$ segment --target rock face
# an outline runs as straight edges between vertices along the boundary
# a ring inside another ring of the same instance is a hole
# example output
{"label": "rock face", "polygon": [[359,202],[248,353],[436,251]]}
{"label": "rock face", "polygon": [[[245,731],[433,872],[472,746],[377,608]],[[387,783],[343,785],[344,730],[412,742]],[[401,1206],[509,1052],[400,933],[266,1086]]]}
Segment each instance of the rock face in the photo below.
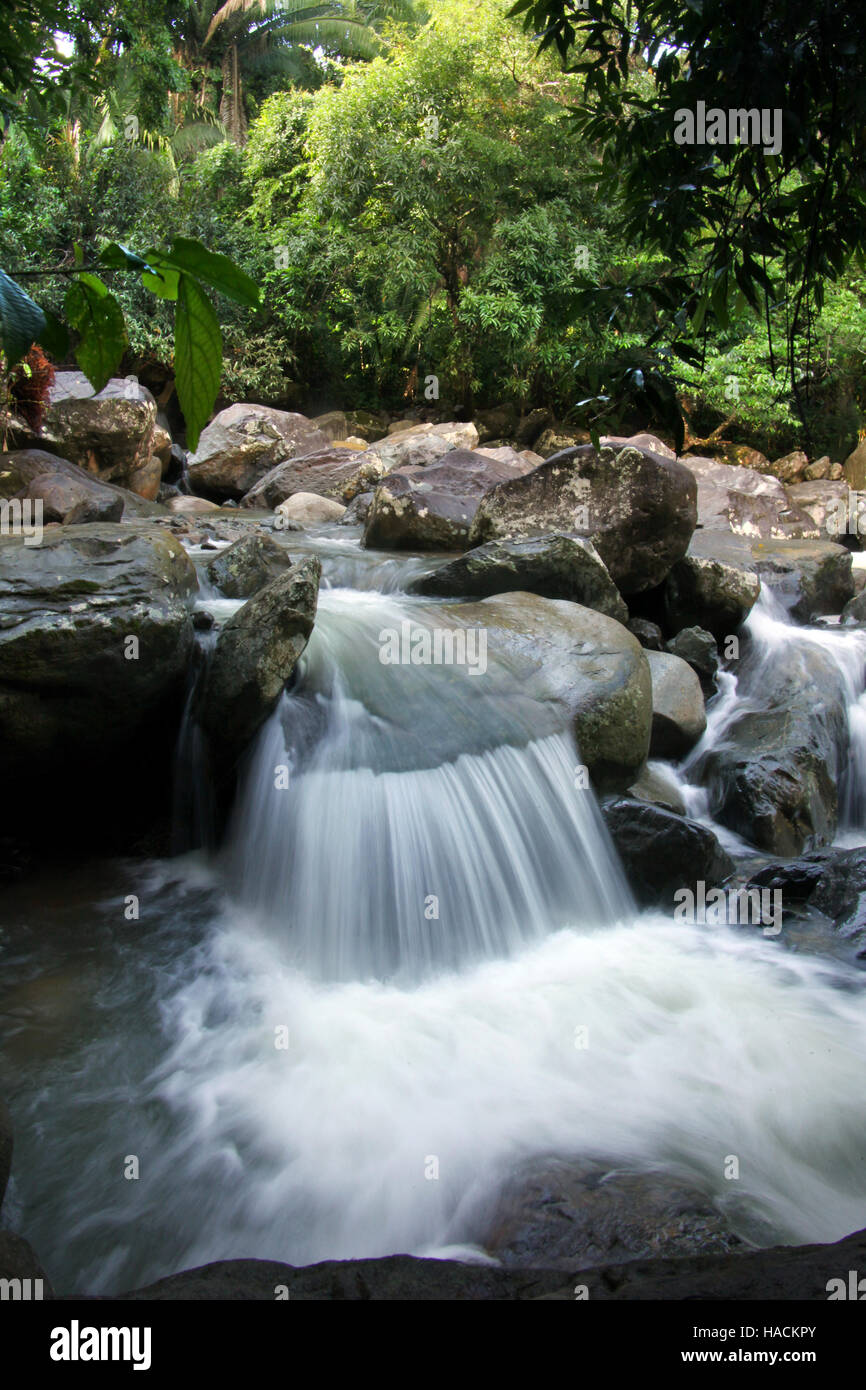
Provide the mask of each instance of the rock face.
{"label": "rock face", "polygon": [[342,500],[347,487],[358,473],[361,455],[347,448],[334,448],[318,451],[282,462],[267,472],[242,499],[241,506],[272,510],[296,493],[315,494],[338,501]]}
{"label": "rock face", "polygon": [[848,760],[849,742],[844,681],[837,666],[820,647],[789,646],[774,650],[765,661],[752,651],[740,659],[738,690],[743,705],[722,741],[701,760],[701,781],[709,787],[715,818],[769,853],[792,855],[831,842],[837,826],[839,780]]}
{"label": "rock face", "polygon": [[704,1192],[681,1179],[660,1173],[642,1174],[616,1172],[598,1163],[562,1161],[534,1167],[515,1175],[500,1199],[485,1246],[506,1267],[573,1270],[577,1266],[592,1268],[612,1261],[725,1253],[745,1248]]}
{"label": "rock face", "polygon": [[243,537],[222,551],[207,567],[206,573],[209,581],[226,597],[236,599],[248,598],[289,568],[292,562],[286,549],[269,535],[258,533]]}
{"label": "rock face", "polygon": [[703,880],[707,887],[721,886],[734,870],[734,864],[712,831],[660,805],[634,799],[623,798],[603,805],[603,816],[635,897],[640,907],[657,907],[672,913],[677,890]]}
{"label": "rock face", "polygon": [[720,463],[716,460],[697,456],[683,456],[681,462],[695,477],[698,488],[698,524],[702,529],[728,531],[753,539],[818,538],[821,533],[810,516],[793,505],[779,480],[751,469]]}
{"label": "rock face", "polygon": [[295,565],[256,594],[226,622],[219,635],[206,678],[199,711],[199,720],[219,752],[235,758],[245,747],[273,709],[307,643],[314,624],[321,567],[318,559],[309,559]]}
{"label": "rock face", "polygon": [[626,623],[628,610],[591,542],[582,537],[553,533],[528,539],[489,542],[442,566],[432,574],[415,581],[409,591],[438,597],[484,596],[513,591],[525,591],[548,597],[570,600]]}
{"label": "rock face", "polygon": [[305,416],[264,406],[238,403],[220,412],[201,434],[197,450],[188,459],[188,477],[196,490],[212,498],[241,498],[278,463],[330,448],[330,439]]}
{"label": "rock face", "polygon": [[480,500],[493,486],[515,476],[515,466],[466,450],[452,449],[437,462],[424,467],[405,466],[387,475],[376,488],[365,526],[364,545],[370,548],[464,550],[468,546],[470,528]]}
{"label": "rock face", "polygon": [[339,522],[347,509],[340,503],[313,493],[297,492],[276,507],[277,517],[303,525]]}
{"label": "rock face", "polygon": [[38,448],[46,447],[105,481],[114,481],[135,491],[132,477],[147,464],[152,454],[157,425],[157,406],[154,397],[132,377],[126,379],[112,378],[98,394],[79,370],[56,373],[40,436],[30,435],[19,442]]}
{"label": "rock face", "polygon": [[487,629],[489,648],[507,659],[519,676],[526,695],[557,706],[573,726],[581,758],[596,785],[602,788],[625,788],[644,764],[649,747],[652,708],[650,671],[643,651],[636,639],[615,620],[576,604],[523,593],[491,597],[453,610],[461,622]]}
{"label": "rock face", "polygon": [[470,546],[499,538],[521,538],[552,530],[575,531],[590,538],[622,594],[633,594],[659,585],[686,552],[696,521],[696,484],[689,471],[673,460],[631,446],[619,451],[603,447],[599,453],[589,445],[564,450],[522,477],[502,484],[487,494],[479,506],[471,529]]}
{"label": "rock face", "polygon": [[109,521],[164,514],[163,508],[122,487],[101,481],[74,463],[38,448],[27,448],[0,454],[0,498],[42,498],[44,520],[76,525],[95,520]]}
{"label": "rock face", "polygon": [[[70,803],[80,799],[80,778],[84,775],[93,804],[88,818],[73,819],[66,832],[69,839],[79,830],[95,835],[100,811],[116,823],[116,784],[120,771],[136,786],[136,805],[123,815],[127,830],[146,797],[135,779],[140,760],[144,784],[170,761],[171,748],[155,757],[148,741],[156,736],[162,749],[165,723],[174,721],[193,642],[191,603],[198,586],[194,567],[179,542],[163,530],[135,524],[97,524],[50,529],[39,547],[26,547],[18,537],[0,537],[0,770],[8,794],[1,819],[67,820]],[[98,804],[103,779],[115,788],[102,805]],[[46,776],[54,789],[50,798],[45,795]]]}
{"label": "rock face", "polygon": [[706,716],[703,692],[697,674],[684,660],[673,654],[648,650],[646,654],[652,678],[652,700],[653,708],[650,753],[652,757],[678,759],[685,755],[698,741],[706,729]]}

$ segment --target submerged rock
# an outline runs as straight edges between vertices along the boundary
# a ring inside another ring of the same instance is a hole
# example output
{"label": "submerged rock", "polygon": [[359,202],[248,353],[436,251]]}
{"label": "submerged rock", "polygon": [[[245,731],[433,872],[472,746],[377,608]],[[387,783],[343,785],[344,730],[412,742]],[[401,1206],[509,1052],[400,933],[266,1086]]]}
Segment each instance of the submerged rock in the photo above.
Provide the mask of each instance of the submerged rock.
{"label": "submerged rock", "polygon": [[522,477],[501,483],[486,494],[479,506],[472,525],[470,544],[474,546],[493,539],[522,538],[554,530],[581,534],[591,539],[618,589],[627,596],[659,585],[686,551],[697,520],[696,485],[689,471],[676,461],[637,447],[603,448],[597,453],[590,444],[561,451]]}
{"label": "submerged rock", "polygon": [[592,543],[584,538],[558,532],[522,540],[492,541],[478,547],[412,583],[410,592],[441,597],[484,596],[513,591],[532,592],[546,597],[572,600],[625,623],[628,616],[627,608]]}
{"label": "submerged rock", "polygon": [[657,804],[625,798],[604,804],[602,810],[612,840],[621,860],[632,891],[640,907],[658,907],[668,912],[673,912],[675,892],[702,880],[707,888],[721,886],[733,872],[734,864],[714,833],[705,827]]}
{"label": "submerged rock", "polygon": [[201,695],[198,717],[219,755],[236,758],[272,712],[303,651],[314,624],[321,567],[318,558],[310,558],[293,566],[252,597],[224,625],[217,640]]}

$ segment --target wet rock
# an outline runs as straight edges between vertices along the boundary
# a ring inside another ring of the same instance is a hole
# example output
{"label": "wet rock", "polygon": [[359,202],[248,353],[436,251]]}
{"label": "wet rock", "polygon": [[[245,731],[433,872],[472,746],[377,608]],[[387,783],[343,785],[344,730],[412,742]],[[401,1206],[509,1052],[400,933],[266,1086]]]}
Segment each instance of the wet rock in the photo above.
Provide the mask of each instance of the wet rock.
{"label": "wet rock", "polygon": [[662,630],[657,624],[641,617],[631,617],[626,625],[629,631],[636,636],[642,647],[648,650],[659,651],[663,649],[664,641]]}
{"label": "wet rock", "polygon": [[665,618],[671,628],[702,627],[719,639],[736,632],[750,612],[760,593],[760,581],[752,567],[751,555],[745,547],[729,545],[720,532],[695,532],[686,556],[673,567],[664,585]]}
{"label": "wet rock", "polygon": [[628,618],[627,609],[592,543],[581,537],[554,533],[522,540],[489,541],[410,585],[410,592],[442,597],[484,596],[513,591],[523,591],[576,602],[623,622]]}
{"label": "wet rock", "polygon": [[807,623],[821,616],[839,614],[854,592],[851,552],[843,546],[825,539],[757,540],[710,532],[696,534],[683,566],[677,568],[666,587],[666,609],[671,621],[683,626],[701,625],[720,637],[733,629],[722,626],[722,618],[741,613],[749,592],[753,592],[756,579],[766,584],[796,621]]}
{"label": "wet rock", "polygon": [[686,455],[679,461],[691,471],[697,483],[698,525],[701,529],[727,532],[753,539],[819,538],[820,532],[810,516],[793,505],[782,484],[777,478],[746,468],[720,463],[715,459]]}
{"label": "wet rock", "polygon": [[219,754],[234,760],[269,716],[304,650],[314,624],[321,567],[317,557],[296,564],[253,596],[226,622],[220,632],[205,681],[199,712],[199,719]]}
{"label": "wet rock", "polygon": [[257,533],[243,537],[222,551],[206,568],[208,580],[226,597],[235,599],[248,598],[289,568],[292,562],[286,549],[267,534]]}
{"label": "wet rock", "polygon": [[276,508],[278,517],[304,525],[328,523],[341,521],[346,509],[342,504],[313,493],[298,492],[289,497]]}
{"label": "wet rock", "polygon": [[839,935],[855,944],[859,958],[866,958],[866,847],[843,850],[830,847],[810,852],[786,863],[768,865],[753,875],[748,886],[781,890],[783,903],[805,903],[830,918]]}
{"label": "wet rock", "polygon": [[191,484],[201,493],[214,498],[242,498],[278,463],[329,448],[330,440],[305,416],[260,405],[240,403],[221,411],[202,433],[195,453],[188,456],[187,469]]}
{"label": "wet rock", "polygon": [[663,1173],[628,1173],[599,1163],[575,1160],[534,1164],[514,1174],[500,1198],[485,1243],[487,1251],[497,1257],[506,1268],[586,1269],[616,1261],[729,1253],[745,1249],[708,1196],[697,1184]]}
{"label": "wet rock", "polygon": [[312,418],[311,423],[332,441],[339,440],[345,440],[349,432],[347,417],[343,411],[334,410]]}
{"label": "wet rock", "polygon": [[482,496],[497,484],[515,476],[516,467],[470,451],[455,449],[448,451],[439,461],[423,467],[405,466],[387,475],[376,488],[366,521],[364,545],[369,548],[439,550],[463,550],[467,548],[472,521]]}
{"label": "wet rock", "polygon": [[655,805],[681,816],[686,816],[686,806],[681,791],[671,776],[669,768],[663,764],[649,761],[641,771],[637,779],[627,790],[627,798]]}
{"label": "wet rock", "polygon": [[658,907],[668,912],[673,912],[676,891],[702,880],[708,888],[719,886],[733,873],[734,864],[712,831],[660,805],[625,798],[603,804],[602,811],[611,837],[622,862],[632,892],[640,907]]}
{"label": "wet rock", "polygon": [[697,674],[705,695],[713,689],[719,665],[719,655],[716,641],[711,632],[698,626],[684,628],[665,644],[665,650],[687,662]]}
{"label": "wet rock", "polygon": [[36,1254],[25,1239],[7,1230],[0,1230],[0,1281],[21,1281],[8,1296],[14,1299],[17,1295],[21,1301],[27,1302],[48,1300],[54,1297],[52,1286]]}
{"label": "wet rock", "polygon": [[649,650],[646,654],[651,673],[653,714],[650,753],[652,757],[679,759],[696,744],[706,729],[706,717],[703,693],[696,673],[684,660],[667,652],[659,652]]}
{"label": "wet rock", "polygon": [[848,601],[842,611],[841,618],[842,624],[847,626],[857,624],[866,623],[866,588]]}
{"label": "wet rock", "polygon": [[340,521],[340,525],[365,525],[374,494],[370,491],[357,494],[348,505]]}
{"label": "wet rock", "polygon": [[626,596],[660,585],[674,564],[685,554],[696,522],[696,485],[688,470],[675,461],[632,446],[619,451],[603,447],[599,453],[589,445],[563,450],[527,474],[494,487],[481,501],[472,525],[469,544],[473,546],[495,539],[521,538],[556,530],[579,533],[591,539],[618,589]]}

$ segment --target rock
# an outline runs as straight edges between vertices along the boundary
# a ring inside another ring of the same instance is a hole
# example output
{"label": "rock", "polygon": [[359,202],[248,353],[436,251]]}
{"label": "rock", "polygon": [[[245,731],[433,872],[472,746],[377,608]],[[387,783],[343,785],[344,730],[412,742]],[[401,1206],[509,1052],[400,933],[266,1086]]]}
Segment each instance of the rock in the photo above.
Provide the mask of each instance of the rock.
{"label": "rock", "polygon": [[374,495],[372,491],[358,494],[349,504],[340,520],[340,525],[365,525]]}
{"label": "rock", "polygon": [[542,432],[553,420],[550,411],[545,408],[539,408],[532,411],[519,421],[513,432],[515,442],[519,448],[532,448]]}
{"label": "rock", "polygon": [[381,438],[387,434],[388,424],[388,417],[386,413],[361,410],[346,413],[346,425],[348,433],[363,440],[370,442]]}
{"label": "rock", "polygon": [[305,416],[260,405],[240,403],[221,411],[202,433],[195,453],[189,456],[187,466],[190,482],[199,491],[212,497],[241,499],[269,471],[283,461],[330,448],[330,439]]}
{"label": "rock", "polygon": [[518,421],[518,411],[514,405],[508,403],[486,410],[479,411],[474,418],[479,443],[483,444],[491,440],[511,437],[516,429]]}
{"label": "rock", "polygon": [[809,462],[808,457],[805,453],[799,450],[795,450],[776,460],[769,465],[768,472],[779,479],[782,483],[788,485],[800,483],[803,479]]}
{"label": "rock", "polygon": [[848,601],[842,611],[841,620],[843,625],[866,623],[866,590],[862,590],[856,596]]}
{"label": "rock", "polygon": [[367,441],[357,436],[348,436],[345,440],[339,441],[334,441],[335,445],[337,444],[341,447],[363,452],[367,447]]}
{"label": "rock", "polygon": [[830,919],[842,938],[855,944],[859,958],[866,958],[866,847],[858,847],[848,850],[830,848],[813,851],[787,863],[770,865],[753,875],[748,886],[781,890],[784,902],[808,903],[809,909],[817,909]]}
{"label": "rock", "polygon": [[49,518],[45,505],[44,519],[66,520],[66,524],[83,524],[88,520],[112,520],[164,515],[164,508],[140,498],[130,491],[114,484],[99,481],[95,476],[68,460],[37,448],[28,448],[0,454],[0,497],[9,499],[29,495],[35,499],[42,495],[44,504],[48,503],[48,494],[42,491],[44,480],[51,479],[53,504],[57,516]]}
{"label": "rock", "polygon": [[715,452],[721,462],[725,462],[735,466],[748,468],[759,473],[770,474],[770,463],[767,457],[761,451],[741,444],[722,442],[716,446]]}
{"label": "rock", "polygon": [[831,464],[830,472],[828,476],[830,481],[840,481],[845,477],[843,466],[837,462]]}
{"label": "rock", "polygon": [[760,591],[760,582],[752,567],[750,553],[715,543],[723,533],[698,531],[693,538],[686,556],[673,567],[664,585],[664,603],[666,620],[672,628],[700,626],[710,631],[719,639],[737,631],[756,602]]}
{"label": "rock", "polygon": [[128,487],[133,474],[145,465],[153,452],[152,443],[157,425],[157,406],[154,397],[133,376],[125,379],[112,378],[98,394],[82,372],[56,372],[40,435],[21,436],[20,443],[53,452],[97,476],[101,481],[113,481]]}
{"label": "rock", "polygon": [[797,621],[808,623],[821,616],[839,614],[854,594],[851,553],[845,547],[830,541],[793,540],[768,542],[751,546],[754,570],[770,588]]}
{"label": "rock", "polygon": [[298,492],[288,498],[276,508],[277,515],[304,525],[325,523],[339,521],[343,516],[346,509],[342,504],[314,493]]}
{"label": "rock", "polygon": [[705,530],[726,531],[754,539],[818,538],[819,532],[810,516],[793,505],[779,480],[751,469],[724,464],[709,458],[686,455],[679,460],[695,477],[697,483],[698,526]]}
{"label": "rock", "polygon": [[88,484],[87,475],[82,473],[81,480],[60,474],[45,473],[34,478],[27,487],[24,497],[42,503],[44,523],[55,522],[74,525],[98,521],[119,521],[123,515],[124,503],[122,498],[97,485]]}
{"label": "rock", "polygon": [[644,801],[622,798],[603,805],[602,812],[613,842],[622,863],[632,891],[640,907],[658,907],[669,913],[674,911],[676,891],[703,880],[707,888],[721,886],[734,871],[734,864],[711,830],[661,806]]}
{"label": "rock", "polygon": [[597,787],[621,789],[630,784],[643,766],[649,747],[652,712],[652,685],[647,659],[637,640],[617,621],[574,603],[526,594],[511,593],[460,605],[451,611],[460,622],[487,630],[489,648],[511,664],[527,697],[562,711],[563,720],[572,722],[581,758]]}
{"label": "rock", "polygon": [[128,488],[137,495],[151,501],[157,500],[162,479],[163,467],[161,460],[155,455],[151,455],[141,466],[130,473],[128,477]]}
{"label": "rock", "polygon": [[288,569],[292,563],[287,550],[269,535],[258,533],[242,537],[220,553],[207,567],[206,573],[209,581],[226,597],[236,599],[249,597]]}
{"label": "rock", "polygon": [[332,447],[285,461],[268,471],[242,499],[240,506],[273,510],[293,495],[301,493],[307,495],[313,494],[340,501],[349,483],[355,478],[359,469],[359,456],[354,450]]}
{"label": "rock", "polygon": [[515,476],[516,467],[473,452],[454,449],[437,462],[423,468],[407,466],[387,475],[376,488],[365,526],[364,545],[370,548],[464,550],[468,544],[471,524],[481,498],[491,487]]}
{"label": "rock", "polygon": [[27,1302],[48,1300],[54,1297],[52,1286],[38,1258],[29,1243],[20,1236],[4,1229],[0,1233],[0,1281],[21,1281],[20,1300]]}
{"label": "rock", "polygon": [[650,762],[645,765],[635,782],[627,790],[627,798],[655,805],[684,817],[687,811],[686,805],[681,792],[667,765]]}
{"label": "rock", "polygon": [[592,543],[581,537],[553,533],[524,540],[493,541],[480,546],[413,583],[410,592],[443,597],[484,596],[513,591],[523,591],[576,602],[623,622],[627,621],[628,611]]}
{"label": "rock", "polygon": [[[100,814],[129,833],[134,817],[149,813],[145,787],[154,786],[154,796],[166,797],[169,788],[155,779],[170,775],[171,743],[164,732],[179,715],[193,638],[191,607],[198,585],[194,566],[178,540],[166,530],[140,522],[62,527],[46,531],[39,547],[27,547],[16,537],[0,537],[0,770],[6,794],[0,813],[0,825],[9,816],[18,824],[31,816],[44,825],[62,822],[71,841],[78,830],[92,839],[103,829]],[[118,768],[136,790],[135,803],[117,817]],[[82,816],[81,785],[88,789],[90,811]],[[166,756],[155,755],[150,742],[157,739]],[[54,790],[45,798],[45,778]]]}
{"label": "rock", "polygon": [[11,1117],[8,1108],[2,1098],[0,1098],[0,1208],[1,1210],[10,1173],[13,1149],[13,1131]]}
{"label": "rock", "polygon": [[345,440],[349,432],[346,414],[342,411],[336,410],[312,418],[311,424],[325,435],[332,442],[338,440]]}
{"label": "rock", "polygon": [[787,488],[787,493],[793,507],[811,516],[822,538],[834,537],[838,533],[832,529],[841,513],[847,520],[848,507],[848,488],[845,482],[833,482],[826,478],[818,481],[802,482]]}
{"label": "rock", "polygon": [[866,438],[862,438],[856,447],[845,459],[842,468],[845,480],[851,489],[859,492],[866,489]]}
{"label": "rock", "polygon": [[664,1173],[628,1173],[587,1159],[529,1164],[515,1174],[500,1197],[484,1246],[507,1268],[575,1269],[595,1267],[613,1261],[718,1254],[745,1248],[706,1193],[693,1183]]}
{"label": "rock", "polygon": [[825,455],[807,466],[804,471],[804,479],[807,481],[812,481],[828,479],[832,465],[829,456]]}
{"label": "rock", "polygon": [[479,504],[470,535],[470,546],[505,537],[519,538],[552,530],[575,531],[590,537],[621,593],[628,595],[659,585],[687,549],[696,521],[696,486],[690,472],[675,461],[630,446],[618,453],[604,447],[598,454],[591,445],[564,450],[527,474],[494,487]]}
{"label": "rock", "polygon": [[677,456],[673,450],[656,436],[648,433],[640,433],[636,435],[626,437],[616,436],[603,436],[600,441],[602,447],[612,447],[618,451],[625,447],[633,447],[647,450],[668,459],[674,460]]}
{"label": "rock", "polygon": [[[476,427],[469,422],[453,422],[435,425],[427,424],[409,425],[370,446],[367,453],[378,461],[378,478],[403,467],[425,467],[440,460],[445,454],[455,450],[472,452],[478,439]],[[368,481],[376,481],[371,473]]]}
{"label": "rock", "polygon": [[168,506],[171,512],[178,515],[197,515],[219,511],[219,505],[206,499],[188,495],[180,495],[169,499]]}
{"label": "rock", "polygon": [[169,469],[172,458],[173,443],[170,432],[157,419],[150,442],[151,455],[159,459],[163,474]]}
{"label": "rock", "polygon": [[642,647],[649,650],[658,651],[663,650],[664,642],[662,630],[657,624],[641,617],[632,617],[626,624],[628,630],[636,636]]}
{"label": "rock", "polygon": [[519,468],[525,467],[531,469],[544,461],[541,455],[527,449],[519,451],[509,446],[500,446],[495,448],[489,447],[482,447],[475,449],[476,453]]}
{"label": "rock", "polygon": [[785,899],[801,902],[807,901],[819,882],[826,866],[839,852],[828,848],[809,852],[793,860],[780,864],[769,865],[753,874],[746,886],[781,890]]}
{"label": "rock", "polygon": [[310,558],[293,566],[254,595],[222,626],[203,687],[198,717],[219,755],[236,758],[269,716],[305,648],[314,624],[321,567],[318,558]]}
{"label": "rock", "polygon": [[698,626],[683,629],[665,644],[665,650],[687,662],[697,674],[705,694],[713,688],[719,664],[719,655],[716,641],[711,632]]}
{"label": "rock", "polygon": [[536,442],[534,448],[543,461],[555,454],[578,444],[585,444],[590,442],[590,437],[588,431],[562,431],[550,428],[543,431]]}
{"label": "rock", "polygon": [[703,693],[697,675],[685,661],[670,653],[651,651],[646,653],[651,672],[653,712],[650,754],[654,757],[679,759],[696,744],[706,729],[706,717]]}
{"label": "rock", "polygon": [[724,740],[701,757],[696,773],[709,791],[714,817],[761,849],[774,854],[797,855],[832,841],[836,830],[838,807],[837,787],[849,756],[847,693],[840,669],[825,651],[813,645],[790,644],[776,649],[765,659],[753,648],[740,657],[738,672],[739,711],[725,732]]}

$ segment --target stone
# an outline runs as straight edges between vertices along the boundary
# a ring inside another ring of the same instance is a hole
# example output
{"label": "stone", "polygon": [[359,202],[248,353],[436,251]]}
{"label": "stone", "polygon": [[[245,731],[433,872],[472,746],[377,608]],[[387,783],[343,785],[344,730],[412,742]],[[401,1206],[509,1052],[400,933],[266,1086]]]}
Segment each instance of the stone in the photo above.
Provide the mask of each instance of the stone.
{"label": "stone", "polygon": [[112,481],[129,488],[131,476],[147,462],[153,452],[152,444],[157,424],[157,404],[150,392],[133,377],[111,379],[98,394],[80,371],[58,371],[50,389],[48,406],[40,435],[20,436],[19,443],[52,452],[107,482]]}
{"label": "stone", "polygon": [[168,506],[170,512],[179,515],[201,515],[220,511],[219,505],[206,499],[189,495],[179,495],[169,499]]}
{"label": "stone", "polygon": [[705,694],[713,687],[719,664],[719,655],[717,643],[711,632],[697,626],[682,629],[665,644],[665,650],[687,662],[697,674]]}
{"label": "stone", "polygon": [[646,654],[651,673],[653,711],[650,756],[677,760],[684,756],[700,739],[706,728],[706,717],[703,693],[697,675],[690,666],[676,655],[648,650]]}
{"label": "stone", "polygon": [[353,450],[332,447],[282,462],[267,472],[241,500],[241,507],[273,510],[294,494],[314,494],[341,502],[348,485],[353,481],[358,473],[360,455]]}
{"label": "stone", "polygon": [[453,449],[437,462],[422,468],[405,466],[387,475],[376,488],[365,526],[364,545],[369,548],[439,550],[463,550],[467,548],[472,521],[482,496],[499,482],[515,477],[516,466],[465,450]]}
{"label": "stone", "polygon": [[670,914],[674,912],[676,891],[703,881],[707,888],[721,886],[734,871],[734,863],[711,830],[659,804],[652,804],[645,800],[621,798],[602,805],[602,812],[614,845],[621,860],[631,889],[640,907],[657,907]]}
{"label": "stone", "polygon": [[163,474],[163,466],[161,460],[155,455],[151,455],[142,465],[129,473],[128,478],[129,490],[150,501],[157,501]]}
{"label": "stone", "polygon": [[221,627],[200,698],[198,718],[220,758],[236,759],[269,716],[305,648],[314,624],[321,567],[317,557],[297,563],[254,595]]}
{"label": "stone", "polygon": [[790,486],[786,490],[792,506],[811,517],[822,538],[836,538],[833,528],[839,515],[848,516],[848,488],[845,482],[834,482],[825,477],[815,481],[806,481]]}
{"label": "stone", "polygon": [[794,450],[771,463],[767,471],[786,485],[796,484],[802,481],[809,462],[808,457],[802,450]]}
{"label": "stone", "polygon": [[860,492],[866,490],[866,435],[859,442],[855,448],[846,458],[841,466],[845,480],[851,489]]}
{"label": "stone", "polygon": [[664,640],[662,629],[656,624],[647,619],[640,617],[631,617],[626,624],[628,630],[636,636],[642,647],[649,650],[658,651],[663,650]]}
{"label": "stone", "polygon": [[344,525],[365,525],[374,494],[371,491],[357,494],[346,508],[339,524]]}
{"label": "stone", "polygon": [[275,509],[278,516],[306,525],[336,522],[342,518],[346,509],[342,504],[317,494],[305,492],[297,492],[288,498]]}
{"label": "stone", "polygon": [[3,1200],[10,1175],[14,1140],[11,1116],[4,1100],[0,1097],[0,1209],[2,1209]]}
{"label": "stone", "polygon": [[187,469],[191,485],[199,492],[213,498],[242,498],[267,473],[279,463],[329,448],[330,439],[305,416],[260,405],[239,403],[220,412],[201,434],[196,452],[188,456]]}
{"label": "stone", "polygon": [[0,1233],[0,1281],[21,1281],[20,1290],[22,1302],[49,1301],[54,1295],[51,1283],[35,1252],[25,1239],[4,1228]]}
{"label": "stone", "polygon": [[776,478],[747,468],[720,463],[716,460],[699,456],[685,455],[679,460],[694,476],[697,483],[698,528],[705,530],[729,532],[753,539],[818,538],[820,533],[810,516],[793,505],[780,481]]}
{"label": "stone", "polygon": [[[44,505],[48,500],[48,493],[41,490],[48,485],[43,480],[51,479],[53,519],[70,524],[82,524],[89,520],[125,520],[164,515],[164,509],[156,503],[144,500],[125,488],[100,480],[76,464],[39,448],[28,448],[0,454],[0,498],[42,497]],[[45,521],[49,519],[47,505],[44,510]]]}
{"label": "stone", "polygon": [[80,480],[61,474],[44,473],[34,478],[29,484],[24,495],[32,502],[37,501],[42,503],[44,523],[57,522],[64,525],[73,525],[99,521],[119,521],[123,515],[124,503],[122,498],[98,485],[94,487],[83,472]]}
{"label": "stone", "polygon": [[268,534],[256,533],[241,538],[222,551],[206,568],[207,579],[223,596],[235,599],[248,598],[289,568],[292,562],[286,549]]}
{"label": "stone", "polygon": [[814,481],[828,479],[832,465],[829,456],[825,455],[808,465],[804,471],[804,480],[809,481]]}
{"label": "stone", "polygon": [[569,599],[623,622],[627,621],[628,611],[592,543],[582,537],[554,533],[522,540],[506,540],[489,542],[440,567],[431,574],[413,582],[410,592],[441,597],[485,596],[512,591],[532,592],[551,598]]}
{"label": "stone", "polygon": [[591,445],[567,449],[526,474],[494,487],[481,501],[472,524],[470,546],[494,539],[521,538],[547,531],[579,532],[591,539],[621,594],[630,595],[660,585],[676,562],[685,555],[696,522],[696,485],[689,471],[676,461],[630,446],[619,452],[604,446],[598,454]]}

